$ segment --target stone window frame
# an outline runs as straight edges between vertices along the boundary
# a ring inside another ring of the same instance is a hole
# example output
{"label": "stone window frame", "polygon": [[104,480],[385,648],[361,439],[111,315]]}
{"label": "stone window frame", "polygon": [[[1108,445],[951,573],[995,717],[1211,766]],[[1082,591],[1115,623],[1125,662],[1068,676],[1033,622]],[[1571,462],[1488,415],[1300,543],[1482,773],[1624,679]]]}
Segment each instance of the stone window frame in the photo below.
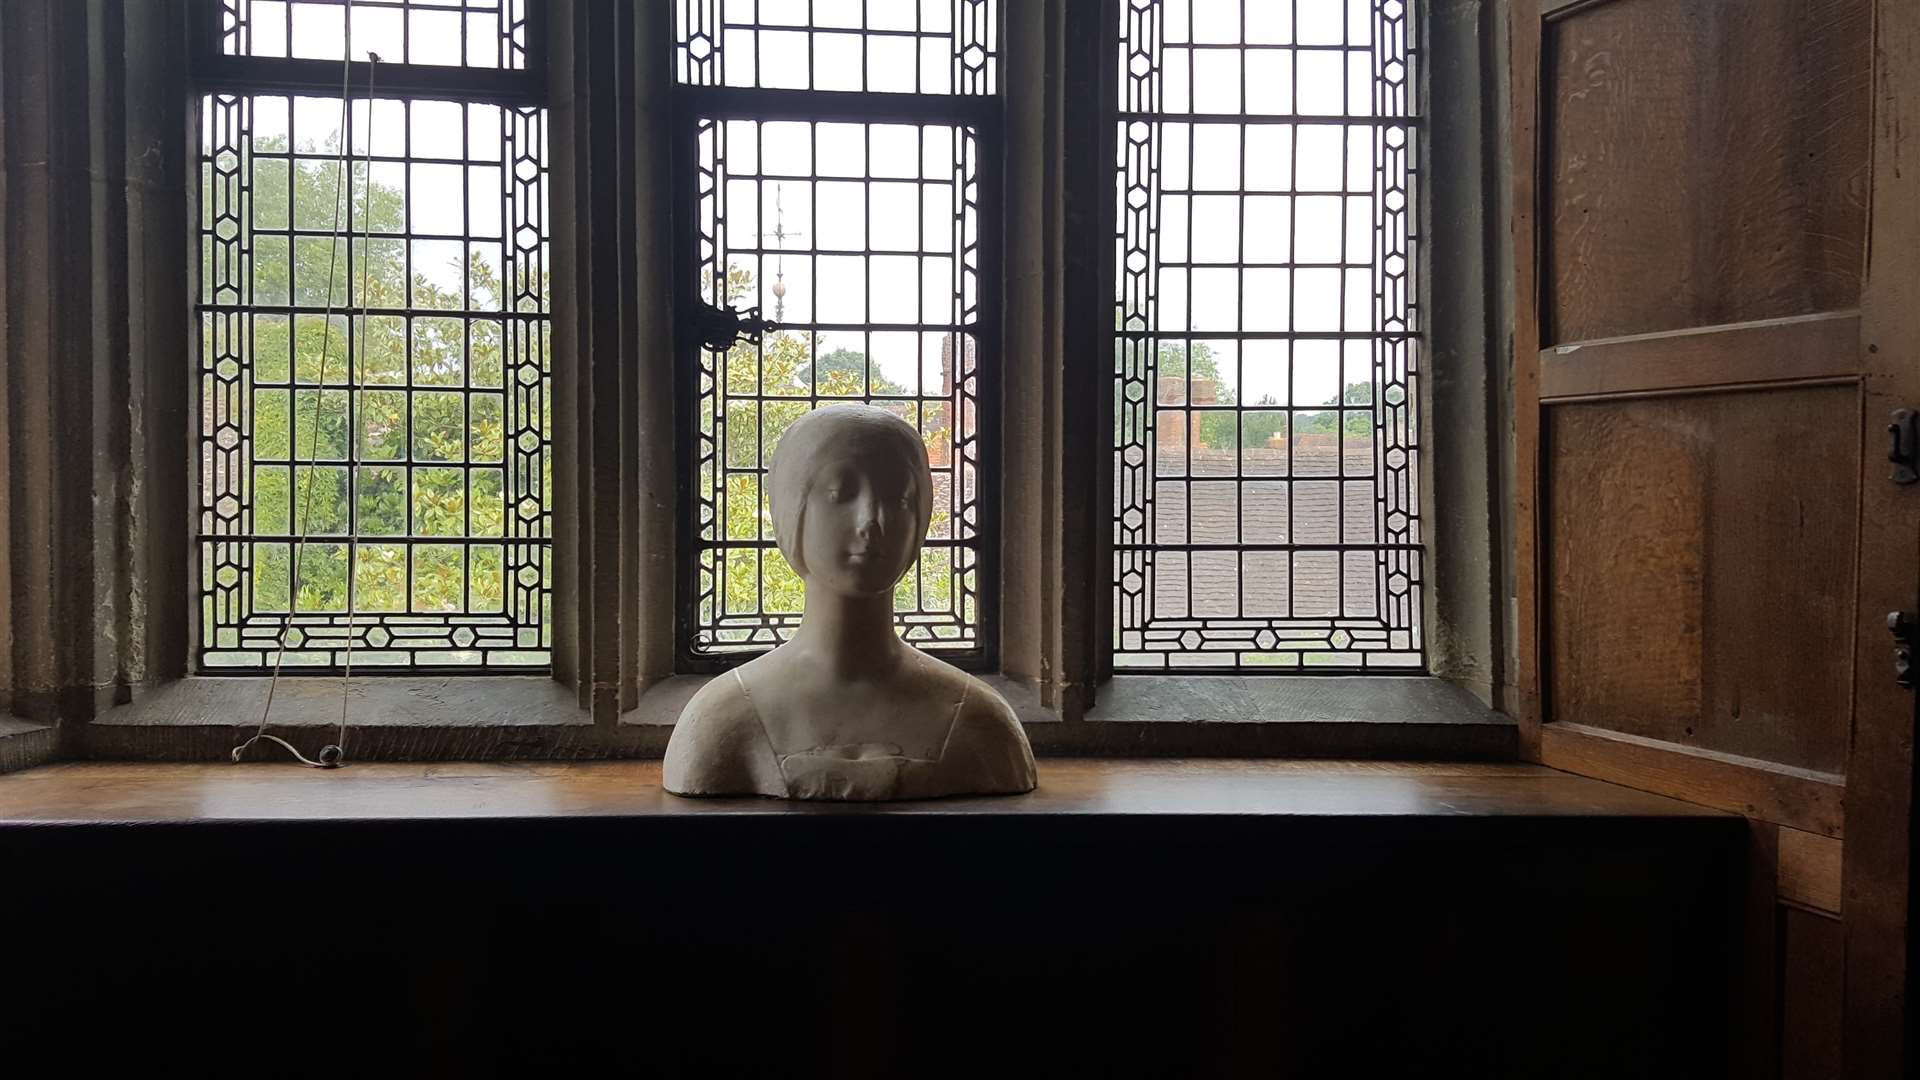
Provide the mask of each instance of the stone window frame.
{"label": "stone window frame", "polygon": [[[1041,752],[1511,759],[1516,753],[1512,610],[1511,278],[1504,240],[1504,8],[1477,0],[1428,0],[1423,273],[1429,322],[1422,475],[1429,548],[1429,676],[1111,675],[1105,664],[1110,562],[1095,556],[1111,511],[1087,496],[1110,453],[1093,404],[1112,391],[1102,316],[1110,320],[1111,159],[1105,122],[1118,0],[1003,3],[1005,172],[1000,654],[994,682],[1015,704]],[[0,360],[16,403],[0,415],[0,515],[16,522],[0,619],[10,641],[0,680],[16,722],[0,738],[59,756],[218,760],[254,726],[267,679],[192,675],[189,666],[189,335],[195,195],[188,20],[201,0],[89,5],[36,0],[0,63],[0,153],[36,227],[7,232],[13,268],[87,230],[85,254],[40,279],[9,269],[0,300],[48,314],[17,322]],[[349,758],[640,757],[660,754],[679,708],[706,677],[676,671],[674,362],[668,282],[670,162],[646,149],[667,146],[671,5],[578,0],[554,4],[548,26],[554,286],[555,615],[553,676],[369,677],[353,680]],[[330,740],[341,702],[338,679],[281,680],[273,728],[309,751]],[[97,443],[94,455],[63,455],[49,434],[71,419]],[[95,198],[54,182],[79,180],[125,198]],[[50,357],[63,349],[92,363],[59,372]],[[74,118],[80,132],[49,131],[41,117]]]}

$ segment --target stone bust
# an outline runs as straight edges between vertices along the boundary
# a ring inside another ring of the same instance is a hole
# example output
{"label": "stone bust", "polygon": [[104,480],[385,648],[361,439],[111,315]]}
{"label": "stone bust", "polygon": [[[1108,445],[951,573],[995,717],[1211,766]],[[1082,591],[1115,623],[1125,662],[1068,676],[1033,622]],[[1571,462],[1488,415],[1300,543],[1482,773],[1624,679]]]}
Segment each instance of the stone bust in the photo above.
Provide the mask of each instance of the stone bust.
{"label": "stone bust", "polygon": [[1029,741],[1006,700],[978,679],[915,649],[897,637],[892,617],[893,588],[916,559],[928,529],[934,496],[925,444],[911,425],[882,409],[851,403],[822,407],[796,421],[778,443],[769,470],[769,498],[778,547],[806,586],[802,624],[789,641],[704,685],[684,707],[666,750],[663,781],[668,792],[693,796],[761,795],[787,798],[864,801],[1028,792],[1037,782]]}

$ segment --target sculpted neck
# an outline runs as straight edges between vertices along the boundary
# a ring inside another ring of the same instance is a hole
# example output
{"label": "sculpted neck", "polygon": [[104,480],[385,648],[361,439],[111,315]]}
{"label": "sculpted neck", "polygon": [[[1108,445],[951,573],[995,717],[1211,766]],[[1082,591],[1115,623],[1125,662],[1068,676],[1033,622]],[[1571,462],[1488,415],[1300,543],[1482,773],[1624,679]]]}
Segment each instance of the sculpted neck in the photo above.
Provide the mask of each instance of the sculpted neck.
{"label": "sculpted neck", "polygon": [[900,661],[898,642],[892,622],[892,591],[868,596],[851,596],[810,590],[801,624],[792,641],[841,679],[873,679],[890,674]]}

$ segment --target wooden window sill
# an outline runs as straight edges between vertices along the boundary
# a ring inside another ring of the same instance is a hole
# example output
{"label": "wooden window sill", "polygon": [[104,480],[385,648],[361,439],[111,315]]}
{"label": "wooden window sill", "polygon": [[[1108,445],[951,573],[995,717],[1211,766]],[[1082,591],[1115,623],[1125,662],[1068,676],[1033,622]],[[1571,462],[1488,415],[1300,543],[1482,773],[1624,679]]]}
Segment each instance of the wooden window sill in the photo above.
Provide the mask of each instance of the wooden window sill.
{"label": "wooden window sill", "polygon": [[800,803],[766,799],[683,799],[661,789],[659,762],[520,763],[363,763],[332,771],[263,764],[76,762],[50,765],[0,778],[0,827],[27,825],[169,824],[239,822],[626,819],[641,820],[747,816],[1217,817],[1291,819],[1579,819],[1707,823],[1708,828],[1739,829],[1738,816],[1525,763],[1060,759],[1042,762],[1040,788],[1028,796],[961,798],[880,804]]}

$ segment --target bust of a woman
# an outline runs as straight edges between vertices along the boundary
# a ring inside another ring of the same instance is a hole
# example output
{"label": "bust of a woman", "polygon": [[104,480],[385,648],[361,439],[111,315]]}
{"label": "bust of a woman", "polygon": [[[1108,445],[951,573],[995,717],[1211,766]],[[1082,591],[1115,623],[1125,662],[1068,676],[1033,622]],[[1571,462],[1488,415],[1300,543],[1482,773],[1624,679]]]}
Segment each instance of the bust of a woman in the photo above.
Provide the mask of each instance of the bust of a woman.
{"label": "bust of a woman", "polygon": [[665,788],[680,795],[762,795],[801,799],[878,800],[1030,792],[1037,782],[1029,741],[1006,700],[981,681],[904,643],[896,634],[892,618],[893,588],[916,559],[929,525],[934,494],[925,446],[912,426],[882,410],[857,403],[819,408],[794,423],[779,442],[770,465],[769,496],[778,546],[805,584],[805,612],[794,636],[768,653],[710,681],[685,705],[663,762]]}

